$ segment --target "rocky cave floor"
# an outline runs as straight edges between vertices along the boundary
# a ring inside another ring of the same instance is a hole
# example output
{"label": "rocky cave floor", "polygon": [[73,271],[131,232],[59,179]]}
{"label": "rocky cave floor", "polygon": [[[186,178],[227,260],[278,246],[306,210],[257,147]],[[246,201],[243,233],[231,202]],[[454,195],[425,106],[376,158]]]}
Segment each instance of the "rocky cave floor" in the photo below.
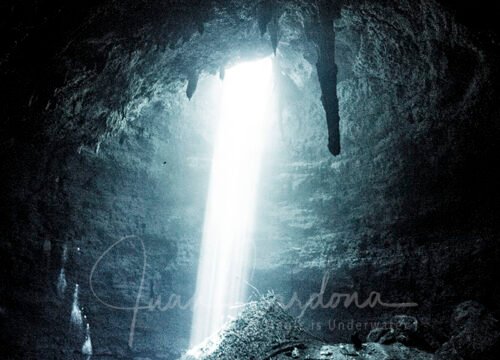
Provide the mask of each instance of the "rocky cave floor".
{"label": "rocky cave floor", "polygon": [[450,326],[454,329],[452,335],[442,343],[430,329],[422,325],[416,317],[405,315],[396,315],[383,327],[372,329],[363,344],[355,331],[352,337],[352,343],[329,344],[304,330],[296,319],[288,314],[274,296],[270,295],[257,301],[246,304],[239,316],[226,324],[218,334],[184,355],[181,360],[243,359],[262,360],[296,359],[311,360],[331,360],[364,359],[369,360],[442,359],[452,360],[476,358],[487,359],[497,359],[500,334],[497,320],[481,304],[471,301],[465,302],[459,305],[453,313]]}

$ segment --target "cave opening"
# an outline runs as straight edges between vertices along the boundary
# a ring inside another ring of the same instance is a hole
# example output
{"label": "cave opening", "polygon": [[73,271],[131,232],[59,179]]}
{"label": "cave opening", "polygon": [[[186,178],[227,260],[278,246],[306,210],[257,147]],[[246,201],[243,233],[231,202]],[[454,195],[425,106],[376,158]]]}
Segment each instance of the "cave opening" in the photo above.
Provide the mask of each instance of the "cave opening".
{"label": "cave opening", "polygon": [[222,97],[211,168],[210,182],[198,271],[191,339],[191,346],[196,346],[208,337],[216,333],[229,316],[235,316],[238,311],[237,306],[245,302],[252,244],[252,237],[260,171],[263,149],[272,114],[273,86],[272,61],[269,57],[251,62],[244,62],[226,70],[221,93]]}

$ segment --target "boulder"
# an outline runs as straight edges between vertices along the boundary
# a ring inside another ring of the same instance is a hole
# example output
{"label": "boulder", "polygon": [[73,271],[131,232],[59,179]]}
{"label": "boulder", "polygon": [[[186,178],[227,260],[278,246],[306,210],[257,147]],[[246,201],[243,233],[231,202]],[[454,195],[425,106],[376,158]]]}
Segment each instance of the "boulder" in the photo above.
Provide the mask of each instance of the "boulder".
{"label": "boulder", "polygon": [[418,321],[415,317],[404,315],[396,315],[391,320],[388,327],[372,329],[368,335],[367,340],[370,342],[377,342],[383,344],[391,344],[397,342],[404,344],[409,343],[411,338],[418,332]]}
{"label": "boulder", "polygon": [[410,347],[414,347],[423,350],[432,352],[438,349],[445,340],[428,326],[420,323],[415,317],[406,315],[397,315],[392,317],[388,325],[384,327],[372,329],[367,337],[367,342],[373,342],[387,345],[396,343],[400,343]]}
{"label": "boulder", "polygon": [[480,303],[473,301],[466,301],[457,306],[452,316],[451,322],[452,334],[451,338],[443,344],[436,354],[440,359],[453,360],[498,359],[497,351],[499,347],[500,332],[497,319]]}

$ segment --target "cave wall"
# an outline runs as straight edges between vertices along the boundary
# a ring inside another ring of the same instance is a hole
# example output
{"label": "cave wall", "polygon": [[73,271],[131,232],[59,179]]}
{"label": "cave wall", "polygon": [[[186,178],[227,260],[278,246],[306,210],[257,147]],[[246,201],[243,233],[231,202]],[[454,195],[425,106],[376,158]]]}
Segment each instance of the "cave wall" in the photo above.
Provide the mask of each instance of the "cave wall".
{"label": "cave wall", "polygon": [[[278,154],[263,177],[271,179],[266,185],[257,238],[257,249],[262,269],[255,282],[264,288],[279,288],[287,300],[297,291],[305,302],[311,293],[320,291],[323,275],[329,272],[330,280],[325,303],[332,292],[347,293],[358,291],[364,301],[372,291],[380,292],[385,300],[396,302],[414,301],[420,305],[417,309],[356,309],[352,307],[314,311],[303,321],[321,336],[336,341],[349,341],[353,329],[328,329],[328,320],[347,323],[354,320],[363,324],[385,318],[398,311],[419,316],[423,322],[432,324],[439,332],[447,333],[450,309],[465,299],[474,299],[496,308],[498,293],[493,274],[498,251],[495,219],[498,209],[497,177],[491,170],[491,164],[495,163],[497,124],[495,57],[449,15],[434,4],[423,2],[393,4],[364,4],[343,9],[342,18],[335,22],[340,70],[338,89],[340,100],[342,156],[332,159],[324,147],[324,129],[321,103],[317,96],[307,96],[319,92],[314,78],[303,88],[298,87],[287,95],[283,141],[277,142]],[[280,285],[265,270],[271,263],[279,275]]]}
{"label": "cave wall", "polygon": [[[3,5],[11,18],[3,25],[12,30],[1,61],[2,80],[11,90],[2,105],[2,232],[1,251],[3,264],[0,306],[5,356],[13,358],[80,358],[84,331],[70,326],[73,289],[79,283],[79,300],[90,325],[95,354],[105,358],[140,356],[173,358],[187,347],[191,313],[183,309],[139,312],[133,349],[127,349],[132,311],[113,310],[99,302],[89,287],[89,275],[100,256],[125,235],[138,236],[118,244],[95,272],[94,290],[112,303],[134,303],[141,278],[141,238],[148,252],[141,299],[143,303],[175,293],[188,300],[193,291],[209,173],[214,118],[210,89],[220,69],[239,60],[272,55],[272,29],[262,36],[261,7],[246,1],[206,3],[129,1],[80,4],[77,8],[33,2],[37,6]],[[347,2],[335,23],[342,154],[334,159],[328,151],[325,118],[316,70],[317,50],[309,35],[318,9],[304,1],[277,2],[279,43],[275,53],[279,70],[279,118],[271,133],[260,188],[253,285],[261,293],[272,290],[286,298],[295,291],[302,299],[319,290],[324,273],[332,275],[328,292],[380,292],[386,301],[416,301],[420,307],[407,311],[444,334],[454,305],[469,299],[478,300],[498,312],[498,289],[493,274],[497,257],[498,176],[492,171],[498,149],[496,44],[467,28],[436,1],[412,1]],[[373,309],[331,309],[307,312],[303,321],[316,334],[332,341],[348,340],[352,330],[327,329],[330,319],[365,321],[388,318],[395,311],[377,307]],[[58,287],[58,278],[64,266],[68,286],[62,294]],[[190,102],[185,93],[189,82],[199,85]]]}

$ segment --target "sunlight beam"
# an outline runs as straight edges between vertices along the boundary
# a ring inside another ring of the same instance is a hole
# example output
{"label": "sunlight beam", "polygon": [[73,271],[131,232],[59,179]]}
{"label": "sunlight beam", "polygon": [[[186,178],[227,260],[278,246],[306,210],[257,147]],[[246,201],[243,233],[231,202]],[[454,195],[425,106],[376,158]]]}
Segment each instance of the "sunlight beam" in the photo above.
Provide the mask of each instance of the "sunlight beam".
{"label": "sunlight beam", "polygon": [[219,121],[212,163],[210,184],[198,272],[191,338],[191,346],[195,346],[218,331],[229,316],[238,314],[234,306],[246,300],[247,282],[258,182],[266,129],[269,124],[272,87],[272,61],[268,58],[258,61],[239,64],[227,70],[223,82],[221,115]]}

